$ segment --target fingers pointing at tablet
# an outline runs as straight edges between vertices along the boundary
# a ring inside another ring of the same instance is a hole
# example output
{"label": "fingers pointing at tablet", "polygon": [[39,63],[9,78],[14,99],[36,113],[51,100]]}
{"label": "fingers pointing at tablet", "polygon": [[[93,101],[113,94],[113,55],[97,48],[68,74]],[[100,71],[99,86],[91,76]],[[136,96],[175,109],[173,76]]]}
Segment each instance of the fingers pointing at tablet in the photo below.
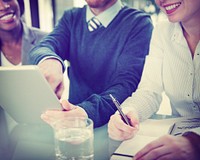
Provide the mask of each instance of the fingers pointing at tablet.
{"label": "fingers pointing at tablet", "polygon": [[63,108],[63,110],[48,110],[44,113],[41,116],[42,119],[46,122],[51,125],[53,125],[54,122],[65,117],[87,117],[87,114],[84,109],[78,106],[76,106],[65,100],[63,100],[62,99],[61,104]]}

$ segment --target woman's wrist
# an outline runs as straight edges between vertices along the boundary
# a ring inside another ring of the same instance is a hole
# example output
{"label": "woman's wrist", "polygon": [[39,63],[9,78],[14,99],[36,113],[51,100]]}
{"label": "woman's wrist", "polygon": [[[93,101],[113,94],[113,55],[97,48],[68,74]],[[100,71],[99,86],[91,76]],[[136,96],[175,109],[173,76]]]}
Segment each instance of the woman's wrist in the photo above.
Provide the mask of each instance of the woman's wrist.
{"label": "woman's wrist", "polygon": [[193,132],[189,131],[184,133],[183,134],[182,136],[188,139],[193,147],[195,155],[195,159],[198,160],[200,159],[200,135],[197,134]]}

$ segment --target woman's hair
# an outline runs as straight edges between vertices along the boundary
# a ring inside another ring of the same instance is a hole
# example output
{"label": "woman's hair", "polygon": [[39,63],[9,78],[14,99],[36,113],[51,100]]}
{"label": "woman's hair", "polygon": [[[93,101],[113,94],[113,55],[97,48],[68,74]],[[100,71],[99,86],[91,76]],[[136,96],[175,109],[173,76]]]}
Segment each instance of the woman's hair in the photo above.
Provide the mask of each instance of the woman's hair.
{"label": "woman's hair", "polygon": [[24,13],[24,0],[17,0],[19,5],[20,11],[20,12],[21,17]]}

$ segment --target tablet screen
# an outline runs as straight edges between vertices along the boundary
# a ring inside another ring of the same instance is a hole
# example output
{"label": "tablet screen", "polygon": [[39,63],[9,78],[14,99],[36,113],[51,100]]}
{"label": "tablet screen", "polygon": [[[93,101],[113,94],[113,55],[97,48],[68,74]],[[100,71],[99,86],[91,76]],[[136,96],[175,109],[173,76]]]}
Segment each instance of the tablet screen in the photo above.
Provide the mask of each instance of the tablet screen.
{"label": "tablet screen", "polygon": [[61,109],[59,101],[57,97],[44,77],[37,66],[28,65],[28,66],[1,67],[0,68],[0,105],[16,122],[21,123],[44,123],[39,116],[48,109]]}

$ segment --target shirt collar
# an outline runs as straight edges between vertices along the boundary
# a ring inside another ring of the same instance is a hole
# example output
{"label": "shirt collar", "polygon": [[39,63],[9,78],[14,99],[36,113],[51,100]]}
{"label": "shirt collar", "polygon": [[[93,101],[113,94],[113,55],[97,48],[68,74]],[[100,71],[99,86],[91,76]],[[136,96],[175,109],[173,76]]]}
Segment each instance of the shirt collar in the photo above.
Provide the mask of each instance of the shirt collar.
{"label": "shirt collar", "polygon": [[174,23],[174,30],[172,31],[172,35],[171,40],[176,42],[177,43],[178,43],[185,46],[186,44],[187,46],[187,43],[183,34],[182,27],[181,23]]}
{"label": "shirt collar", "polygon": [[123,6],[121,2],[121,0],[117,0],[117,2],[109,8],[97,16],[94,15],[91,11],[88,5],[87,4],[86,18],[86,22],[88,22],[91,18],[95,17],[101,22],[104,27],[107,27],[114,18],[116,16]]}

